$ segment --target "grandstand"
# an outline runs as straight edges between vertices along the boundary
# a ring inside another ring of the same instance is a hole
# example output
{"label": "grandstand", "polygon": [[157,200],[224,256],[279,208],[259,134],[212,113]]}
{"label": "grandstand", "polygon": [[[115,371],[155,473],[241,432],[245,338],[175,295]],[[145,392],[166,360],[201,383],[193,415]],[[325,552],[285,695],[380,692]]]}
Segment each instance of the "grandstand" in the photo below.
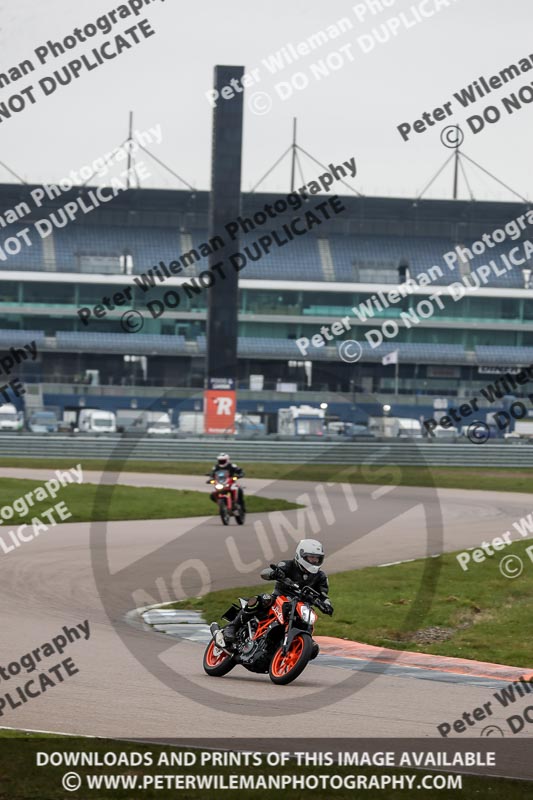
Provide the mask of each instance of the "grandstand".
{"label": "grandstand", "polygon": [[[388,293],[399,281],[398,264],[405,259],[414,280],[438,264],[444,273],[433,282],[437,288],[459,280],[488,260],[482,255],[450,272],[442,257],[457,245],[466,246],[527,211],[523,204],[345,197],[345,212],[321,226],[317,234],[308,234],[246,266],[240,274],[239,309],[238,388],[248,390],[251,375],[263,375],[267,406],[287,405],[287,400],[276,391],[280,383],[296,384],[299,390],[327,393],[330,401],[336,392],[354,395],[390,393],[394,384],[391,369],[380,365],[384,354],[399,350],[400,392],[408,404],[411,396],[455,395],[478,386],[480,367],[511,368],[533,363],[533,314],[529,284],[531,263],[491,276],[484,287],[409,329],[401,325],[396,339],[373,350],[364,333],[400,316],[430,292],[425,289],[384,310],[375,309],[374,318],[361,322],[350,311],[379,292]],[[76,311],[81,307],[93,307],[127,286],[134,286],[134,278],[163,261],[168,264],[208,239],[208,192],[133,189],[42,240],[33,234],[33,245],[0,262],[1,305],[0,344],[3,349],[37,340],[39,347],[38,363],[21,366],[25,380],[45,384],[56,405],[75,403],[88,370],[98,370],[100,385],[114,387],[113,401],[103,396],[100,404],[120,404],[119,387],[177,388],[192,397],[203,389],[206,342],[207,292],[192,295],[154,320],[145,308],[148,300],[163,300],[166,293],[208,268],[205,259],[186,267],[181,274],[153,287],[147,295],[135,286],[131,301],[84,326]],[[322,327],[348,315],[353,328],[342,337],[361,341],[364,355],[356,365],[344,363],[337,352],[340,339],[302,355],[295,340],[313,337]],[[25,200],[34,186],[6,185],[0,187],[0,205],[5,209]],[[128,308],[140,310],[145,316],[144,330],[135,334],[124,333],[119,320]],[[267,194],[243,194],[243,217],[278,199]],[[84,190],[74,190],[38,210],[42,220]],[[2,230],[3,241],[37,220],[30,217]],[[506,241],[489,252],[493,260],[521,242]],[[240,393],[242,405],[256,410],[258,395]],[[242,236],[241,251],[258,236],[254,233]],[[292,212],[278,224],[283,224],[300,212]],[[304,370],[304,361],[312,362],[312,371]]]}

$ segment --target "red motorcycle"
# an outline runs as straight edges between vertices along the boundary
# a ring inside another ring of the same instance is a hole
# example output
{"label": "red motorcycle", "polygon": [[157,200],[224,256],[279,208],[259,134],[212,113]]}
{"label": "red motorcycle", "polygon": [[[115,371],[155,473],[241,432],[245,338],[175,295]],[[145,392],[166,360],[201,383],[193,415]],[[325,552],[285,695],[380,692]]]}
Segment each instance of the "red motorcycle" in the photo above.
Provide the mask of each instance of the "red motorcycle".
{"label": "red motorcycle", "polygon": [[229,469],[220,469],[216,471],[215,476],[208,481],[208,483],[214,485],[214,489],[215,499],[217,503],[221,520],[224,525],[228,525],[231,517],[234,517],[239,525],[244,524],[245,518],[245,512],[239,500],[239,488],[237,484],[238,477],[230,475]]}
{"label": "red motorcycle", "polygon": [[[268,673],[272,682],[279,685],[288,684],[300,675],[310,661],[318,655],[319,647],[312,637],[317,616],[313,610],[313,606],[330,615],[333,610],[325,604],[324,599],[317,591],[309,587],[300,588],[297,584],[287,580],[288,595],[278,595],[265,616],[255,617],[243,625],[237,632],[234,643],[226,645],[223,634],[217,623],[212,623],[210,627],[213,637],[204,654],[203,667],[208,676],[223,677],[238,664],[255,673]],[[222,617],[229,622],[233,621],[240,608],[234,604]],[[246,607],[246,601],[240,597],[240,607]]]}

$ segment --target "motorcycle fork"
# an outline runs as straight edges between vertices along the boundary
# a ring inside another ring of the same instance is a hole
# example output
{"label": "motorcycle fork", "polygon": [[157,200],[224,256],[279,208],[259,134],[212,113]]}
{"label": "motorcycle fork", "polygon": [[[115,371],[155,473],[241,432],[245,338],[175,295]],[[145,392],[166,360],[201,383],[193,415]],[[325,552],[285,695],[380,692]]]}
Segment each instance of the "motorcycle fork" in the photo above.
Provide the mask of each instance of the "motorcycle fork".
{"label": "motorcycle fork", "polygon": [[287,626],[285,634],[283,641],[282,649],[283,655],[286,655],[287,649],[287,645],[289,633],[291,629],[295,614],[296,608],[296,600],[294,600],[291,605],[291,611],[288,622],[287,621]]}

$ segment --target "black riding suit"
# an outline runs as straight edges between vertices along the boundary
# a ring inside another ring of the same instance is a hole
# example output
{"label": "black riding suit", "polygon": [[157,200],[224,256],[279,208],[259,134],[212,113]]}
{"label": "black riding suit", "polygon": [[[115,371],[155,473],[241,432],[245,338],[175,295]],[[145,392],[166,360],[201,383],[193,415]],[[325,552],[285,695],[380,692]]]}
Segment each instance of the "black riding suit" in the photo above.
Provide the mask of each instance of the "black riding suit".
{"label": "black riding suit", "polygon": [[[327,576],[320,568],[315,574],[310,573],[300,567],[298,562],[294,559],[279,562],[277,566],[285,575],[290,580],[298,584],[301,588],[308,586],[314,589],[326,598],[329,590],[329,584]],[[277,580],[272,597],[283,593],[287,594],[287,590],[282,581]],[[261,576],[264,580],[271,580],[275,577],[273,569],[269,568],[262,571]]]}
{"label": "black riding suit", "polygon": [[[329,584],[327,576],[320,568],[317,573],[312,574],[301,568],[295,559],[279,561],[275,570],[269,567],[261,571],[261,578],[268,581],[276,577],[276,571],[280,570],[286,578],[296,583],[301,588],[308,586],[319,592],[324,600],[328,599]],[[233,641],[239,628],[255,616],[259,616],[270,608],[275,597],[281,594],[291,596],[290,588],[285,585],[282,580],[277,580],[272,595],[266,593],[249,598],[246,607],[241,609],[233,621],[223,629],[224,639],[229,643]]]}
{"label": "black riding suit", "polygon": [[[231,463],[224,467],[217,465],[213,467],[210,474],[212,479],[215,477],[217,472],[221,470],[228,470],[231,477],[235,477],[240,478],[244,477],[244,470],[236,464]],[[238,502],[245,513],[246,511],[243,490],[238,486]],[[216,492],[211,492],[210,498],[213,502],[217,502]]]}

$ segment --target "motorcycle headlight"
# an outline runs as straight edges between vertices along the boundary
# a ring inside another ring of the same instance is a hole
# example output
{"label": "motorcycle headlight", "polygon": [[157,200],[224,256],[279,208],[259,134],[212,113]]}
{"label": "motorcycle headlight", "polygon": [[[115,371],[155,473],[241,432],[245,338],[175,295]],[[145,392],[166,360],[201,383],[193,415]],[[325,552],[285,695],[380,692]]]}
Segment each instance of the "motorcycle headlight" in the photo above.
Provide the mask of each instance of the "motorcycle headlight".
{"label": "motorcycle headlight", "polygon": [[222,490],[224,487],[224,485],[219,483],[218,482],[215,486],[216,490]]}
{"label": "motorcycle headlight", "polygon": [[303,621],[308,624],[314,624],[317,618],[317,616],[313,610],[308,606],[304,606],[301,610],[301,616]]}

